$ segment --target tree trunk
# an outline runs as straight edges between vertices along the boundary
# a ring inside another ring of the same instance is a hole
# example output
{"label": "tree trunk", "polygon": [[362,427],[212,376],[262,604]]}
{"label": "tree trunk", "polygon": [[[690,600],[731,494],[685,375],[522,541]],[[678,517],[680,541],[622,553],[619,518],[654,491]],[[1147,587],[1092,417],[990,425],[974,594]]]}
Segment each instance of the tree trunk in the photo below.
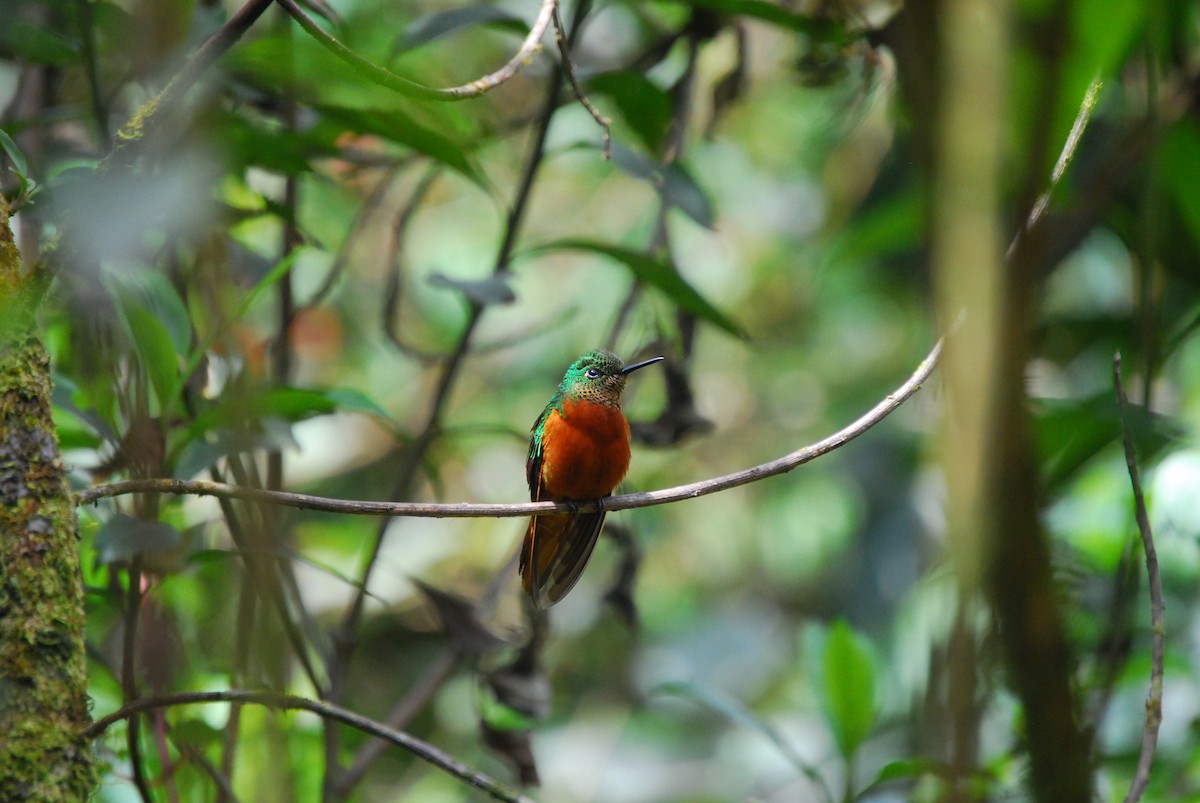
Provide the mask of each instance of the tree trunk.
{"label": "tree trunk", "polygon": [[48,354],[34,331],[35,282],[21,270],[21,261],[11,233],[7,205],[0,197],[0,801],[86,801],[97,782],[97,765],[90,748],[79,735],[90,722],[84,642],[85,617],[75,511],[65,478],[51,412],[51,382]]}

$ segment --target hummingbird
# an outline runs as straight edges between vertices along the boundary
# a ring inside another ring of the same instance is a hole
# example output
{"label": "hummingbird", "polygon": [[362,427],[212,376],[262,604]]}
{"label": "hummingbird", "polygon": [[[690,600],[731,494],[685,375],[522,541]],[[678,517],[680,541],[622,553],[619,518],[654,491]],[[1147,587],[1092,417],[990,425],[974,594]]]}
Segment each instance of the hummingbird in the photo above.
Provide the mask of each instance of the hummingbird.
{"label": "hummingbird", "polygon": [[537,608],[547,608],[561,600],[579,579],[593,551],[605,517],[602,500],[611,494],[628,470],[630,459],[630,427],[621,410],[621,399],[629,373],[664,359],[660,356],[626,366],[618,356],[604,350],[593,350],[583,355],[568,368],[558,388],[532,428],[526,470],[532,501],[578,502],[596,500],[601,506],[595,512],[535,515],[530,520],[520,556],[519,571],[525,589]]}

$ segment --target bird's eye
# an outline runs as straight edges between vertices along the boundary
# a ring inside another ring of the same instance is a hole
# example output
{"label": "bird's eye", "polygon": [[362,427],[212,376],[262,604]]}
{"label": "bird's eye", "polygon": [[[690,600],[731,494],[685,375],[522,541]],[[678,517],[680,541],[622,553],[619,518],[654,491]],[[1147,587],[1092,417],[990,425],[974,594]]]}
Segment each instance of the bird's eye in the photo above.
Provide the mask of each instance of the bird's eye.
{"label": "bird's eye", "polygon": [[599,378],[601,374],[599,370],[593,367],[594,368],[588,368],[585,373],[585,376],[590,379],[594,379]]}

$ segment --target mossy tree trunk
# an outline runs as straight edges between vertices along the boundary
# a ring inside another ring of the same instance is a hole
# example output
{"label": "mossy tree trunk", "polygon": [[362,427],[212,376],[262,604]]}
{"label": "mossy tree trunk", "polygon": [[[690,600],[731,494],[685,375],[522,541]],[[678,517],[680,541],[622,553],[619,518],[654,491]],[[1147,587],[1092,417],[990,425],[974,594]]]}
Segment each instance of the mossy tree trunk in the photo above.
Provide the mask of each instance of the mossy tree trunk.
{"label": "mossy tree trunk", "polygon": [[0,801],[83,801],[89,797],[98,779],[95,757],[80,735],[89,722],[84,641],[85,618],[75,511],[67,486],[51,412],[51,383],[48,354],[34,331],[34,282],[23,272],[11,231],[7,206],[0,197]]}

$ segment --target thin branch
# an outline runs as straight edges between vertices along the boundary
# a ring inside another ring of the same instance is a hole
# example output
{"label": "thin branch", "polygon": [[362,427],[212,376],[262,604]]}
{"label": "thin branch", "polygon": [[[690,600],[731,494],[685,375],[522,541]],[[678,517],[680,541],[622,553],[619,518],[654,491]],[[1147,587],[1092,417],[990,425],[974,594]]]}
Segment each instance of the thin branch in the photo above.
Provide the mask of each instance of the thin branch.
{"label": "thin branch", "polygon": [[382,204],[399,170],[398,166],[393,164],[383,171],[383,175],[377,180],[360,206],[351,227],[338,251],[330,268],[318,289],[307,298],[302,305],[304,309],[314,308],[323,302],[333,289],[351,261],[351,248],[361,241],[372,221],[372,216]]}
{"label": "thin branch", "polygon": [[[1033,205],[1022,231],[1027,231],[1037,224],[1043,215],[1049,203],[1052,194],[1064,175],[1073,158],[1097,102],[1102,83],[1098,76],[1089,84],[1076,117],[1057,160],[1052,170],[1050,183]],[[1015,246],[1015,240],[1010,247],[1010,252]]]}
{"label": "thin branch", "polygon": [[336,721],[378,738],[386,740],[410,752],[421,759],[498,800],[520,803],[533,803],[528,798],[507,788],[492,778],[458,761],[432,745],[407,733],[393,729],[337,705],[272,691],[235,690],[208,692],[190,692],[141,698],[94,722],[82,735],[87,740],[93,740],[114,724],[144,711],[188,704],[220,702],[260,704],[272,708],[310,711],[328,720]]}
{"label": "thin branch", "polygon": [[1132,435],[1128,419],[1128,401],[1121,377],[1121,358],[1119,352],[1114,357],[1113,371],[1115,387],[1120,413],[1123,446],[1135,504],[1135,515],[1145,554],[1151,606],[1151,631],[1152,635],[1150,688],[1146,702],[1146,718],[1136,771],[1129,791],[1125,798],[1125,803],[1135,803],[1141,799],[1150,780],[1150,770],[1153,762],[1162,716],[1165,632],[1164,615],[1165,611],[1157,556],[1144,498]]}
{"label": "thin branch", "polygon": [[[520,517],[536,514],[586,512],[598,509],[597,502],[566,503],[540,502],[501,504],[391,502],[335,499],[291,492],[278,492],[198,480],[158,479],[141,480],[133,479],[86,489],[75,496],[77,505],[93,503],[100,499],[135,493],[165,493],[232,498],[310,510],[357,515],[445,518]],[[608,511],[631,509],[671,503],[708,495],[785,473],[826,454],[857,438],[880,422],[917,392],[933,372],[943,347],[940,340],[906,381],[853,423],[821,440],[766,463],[718,477],[661,490],[616,496],[604,499],[603,508]]]}
{"label": "thin branch", "polygon": [[561,56],[561,67],[573,91],[580,102],[593,118],[602,131],[602,143],[601,148],[602,158],[606,161],[611,160],[611,120],[600,113],[590,100],[577,81],[575,67],[571,59],[567,35],[556,7],[552,14],[555,31],[555,40]]}
{"label": "thin branch", "polygon": [[388,267],[381,318],[383,332],[390,342],[404,354],[419,361],[428,363],[437,360],[436,355],[409,345],[403,340],[400,330],[400,308],[404,290],[405,261],[404,254],[407,228],[424,201],[430,187],[439,174],[437,168],[430,168],[418,182],[404,206],[395,216],[390,227],[384,262]]}
{"label": "thin branch", "polygon": [[[140,556],[135,556],[129,565],[127,573],[128,587],[125,602],[121,673],[122,698],[127,705],[139,697],[136,677],[137,643],[141,605],[142,562]],[[135,717],[130,720],[127,730],[127,744],[134,785],[144,803],[153,803],[154,798],[150,792],[145,776],[141,747],[140,731],[141,717]]]}
{"label": "thin branch", "polygon": [[[388,726],[397,729],[402,728],[424,708],[460,664],[461,656],[454,650],[447,648],[429,665],[404,698],[395,705],[386,722]],[[386,742],[379,740],[371,740],[364,743],[354,757],[350,765],[334,782],[334,793],[342,798],[347,797],[386,748]]]}
{"label": "thin branch", "polygon": [[541,48],[541,40],[550,25],[557,4],[557,0],[543,0],[537,17],[519,50],[504,66],[492,73],[469,83],[449,88],[431,88],[396,74],[365,59],[324,30],[293,0],[275,0],[300,26],[323,46],[369,80],[406,96],[430,100],[451,101],[477,97],[508,81],[530,62]]}
{"label": "thin branch", "polygon": [[1078,190],[1072,208],[1056,214],[1047,210],[1032,226],[1027,225],[1020,229],[1006,252],[1006,259],[1011,263],[1029,263],[1040,275],[1058,263],[1080,243],[1085,235],[1092,230],[1109,203],[1144,166],[1147,155],[1169,125],[1192,108],[1192,100],[1200,90],[1200,71],[1163,82],[1154,113],[1137,120],[1114,135],[1105,155],[1097,161],[1104,167],[1090,172],[1090,177]]}

